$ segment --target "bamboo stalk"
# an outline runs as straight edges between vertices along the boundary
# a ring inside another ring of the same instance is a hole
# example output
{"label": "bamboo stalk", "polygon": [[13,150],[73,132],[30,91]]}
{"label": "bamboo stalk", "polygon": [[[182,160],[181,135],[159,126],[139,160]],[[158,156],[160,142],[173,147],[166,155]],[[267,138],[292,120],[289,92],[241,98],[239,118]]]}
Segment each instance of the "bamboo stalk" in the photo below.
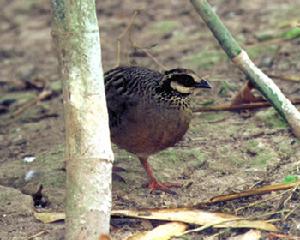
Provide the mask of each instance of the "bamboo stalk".
{"label": "bamboo stalk", "polygon": [[69,0],[52,0],[53,22],[52,33],[57,50],[60,70],[63,81],[63,92],[65,123],[66,130],[65,139],[65,156],[67,164],[66,201],[66,240],[80,239],[91,240],[98,240],[109,233],[109,229],[111,205],[111,177],[113,157],[110,140],[110,136],[105,98],[104,81],[101,59],[100,38],[95,6],[95,1]]}
{"label": "bamboo stalk", "polygon": [[210,29],[217,40],[228,56],[233,62],[236,65],[245,73],[251,82],[273,106],[286,121],[287,121],[295,135],[300,139],[300,113],[295,106],[291,104],[290,100],[287,99],[271,78],[266,75],[258,68],[255,65],[250,59],[247,53],[241,48],[237,42],[232,36],[228,30],[224,25],[206,0],[191,0],[191,2],[199,15],[200,15]]}

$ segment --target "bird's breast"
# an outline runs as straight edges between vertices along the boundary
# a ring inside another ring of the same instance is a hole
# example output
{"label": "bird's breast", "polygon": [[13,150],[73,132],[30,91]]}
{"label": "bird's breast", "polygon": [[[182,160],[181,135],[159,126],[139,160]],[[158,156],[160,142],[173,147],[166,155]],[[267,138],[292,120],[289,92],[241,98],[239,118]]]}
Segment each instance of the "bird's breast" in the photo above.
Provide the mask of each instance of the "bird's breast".
{"label": "bird's breast", "polygon": [[137,155],[150,155],[173,145],[181,139],[188,129],[192,114],[189,109],[181,109],[173,107],[166,107],[151,105],[145,106],[145,104],[141,104],[129,110],[122,118],[122,123],[116,127],[111,129],[111,133],[112,141],[120,147],[125,149],[128,151]]}

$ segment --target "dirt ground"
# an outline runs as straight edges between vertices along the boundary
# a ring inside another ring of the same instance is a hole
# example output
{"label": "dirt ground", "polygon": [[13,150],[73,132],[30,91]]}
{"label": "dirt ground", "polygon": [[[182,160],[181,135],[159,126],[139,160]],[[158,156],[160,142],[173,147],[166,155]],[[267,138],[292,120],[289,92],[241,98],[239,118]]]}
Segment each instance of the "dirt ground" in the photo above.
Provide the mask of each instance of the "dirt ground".
{"label": "dirt ground", "polygon": [[[33,211],[64,211],[65,177],[63,153],[64,132],[61,82],[57,70],[57,61],[52,47],[50,2],[46,0],[1,0],[0,17],[0,162],[0,239],[63,239],[64,223],[44,224],[33,218]],[[182,142],[171,148],[151,157],[150,161],[159,179],[179,182],[184,186],[176,190],[177,194],[151,193],[141,186],[147,179],[136,157],[114,147],[116,163],[127,170],[121,174],[126,182],[113,181],[113,209],[191,206],[219,194],[230,193],[262,185],[281,182],[288,177],[300,175],[300,141],[293,136],[289,128],[272,108],[256,111],[195,113],[189,130]],[[231,64],[205,25],[187,1],[173,0],[157,1],[143,0],[103,0],[97,2],[101,39],[103,64],[106,71],[116,64],[116,39],[124,30],[134,11],[141,10],[132,27],[133,40],[138,45],[149,50],[160,63],[168,68],[177,67],[191,68],[207,78],[214,85],[212,90],[194,98],[194,107],[229,102],[246,80],[244,75]],[[215,10],[236,38],[248,52],[257,65],[267,73],[278,76],[299,76],[300,66],[300,38],[287,34],[299,19],[300,0],[252,0],[212,0]],[[248,198],[208,207],[207,209],[263,219],[276,219],[275,223],[283,234],[300,236],[299,192],[295,190]],[[134,64],[162,70],[153,60],[139,50],[132,48],[126,36],[122,42],[122,64]],[[113,219],[112,224],[113,239],[121,239],[135,232],[152,228],[145,221]],[[242,232],[235,230],[219,230],[209,229],[200,233],[190,234],[178,239],[199,239],[214,235],[214,239],[227,239]],[[289,98],[300,97],[300,82],[286,81],[279,78],[273,79]],[[34,207],[31,195],[36,192],[41,183],[44,187],[43,192],[47,199],[45,208]],[[44,89],[51,90],[49,98],[40,102],[34,101]]]}

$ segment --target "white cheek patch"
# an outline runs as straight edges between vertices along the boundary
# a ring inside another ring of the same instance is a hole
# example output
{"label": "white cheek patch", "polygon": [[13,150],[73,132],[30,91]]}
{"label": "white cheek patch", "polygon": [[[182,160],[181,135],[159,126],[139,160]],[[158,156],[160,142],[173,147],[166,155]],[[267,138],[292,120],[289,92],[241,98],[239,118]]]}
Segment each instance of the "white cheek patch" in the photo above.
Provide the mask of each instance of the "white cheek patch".
{"label": "white cheek patch", "polygon": [[172,81],[171,83],[171,87],[175,90],[181,93],[188,94],[188,93],[192,93],[193,91],[194,90],[190,88],[179,84],[178,82]]}

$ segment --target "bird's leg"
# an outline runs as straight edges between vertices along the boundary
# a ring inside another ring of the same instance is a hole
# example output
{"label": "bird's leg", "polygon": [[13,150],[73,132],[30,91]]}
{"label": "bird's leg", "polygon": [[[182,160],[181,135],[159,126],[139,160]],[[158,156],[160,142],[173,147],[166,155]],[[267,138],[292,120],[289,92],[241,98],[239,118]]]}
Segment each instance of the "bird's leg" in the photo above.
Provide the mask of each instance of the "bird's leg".
{"label": "bird's leg", "polygon": [[152,169],[147,160],[147,157],[139,157],[139,159],[142,165],[146,172],[149,179],[148,187],[151,191],[156,190],[161,190],[165,192],[171,193],[173,194],[174,192],[168,188],[177,187],[181,187],[181,184],[177,183],[162,183],[157,180],[153,174],[153,173]]}

